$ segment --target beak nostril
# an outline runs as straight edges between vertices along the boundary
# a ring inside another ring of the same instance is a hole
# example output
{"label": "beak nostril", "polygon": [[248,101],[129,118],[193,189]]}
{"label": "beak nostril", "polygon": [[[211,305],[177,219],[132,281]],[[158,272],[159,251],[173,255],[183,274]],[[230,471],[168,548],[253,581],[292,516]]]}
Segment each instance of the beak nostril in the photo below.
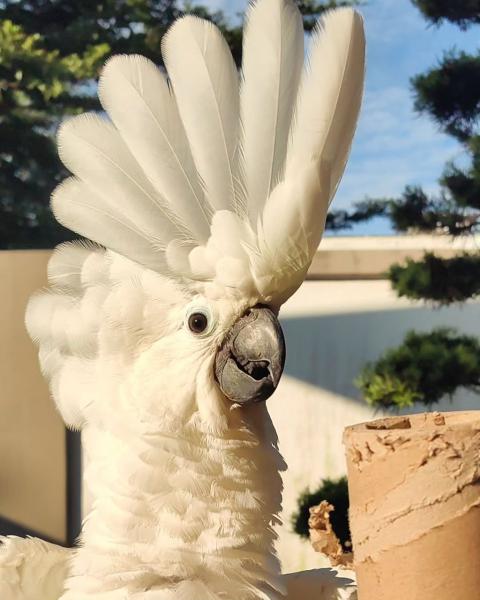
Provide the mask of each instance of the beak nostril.
{"label": "beak nostril", "polygon": [[242,360],[232,354],[229,354],[234,361],[239,369],[248,375],[256,381],[260,381],[269,377],[270,377],[270,365],[269,361],[265,360],[252,361],[246,360]]}
{"label": "beak nostril", "polygon": [[254,364],[250,372],[251,377],[257,381],[259,381],[268,377],[269,375],[269,369],[266,367],[258,364]]}

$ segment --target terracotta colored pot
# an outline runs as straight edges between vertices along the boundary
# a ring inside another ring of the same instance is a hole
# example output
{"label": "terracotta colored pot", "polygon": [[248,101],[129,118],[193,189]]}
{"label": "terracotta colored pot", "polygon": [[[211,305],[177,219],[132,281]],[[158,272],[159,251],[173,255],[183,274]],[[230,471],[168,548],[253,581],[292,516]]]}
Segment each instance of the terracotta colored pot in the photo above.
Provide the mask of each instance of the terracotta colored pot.
{"label": "terracotta colored pot", "polygon": [[347,457],[350,500],[350,518],[359,600],[480,600],[480,411],[467,412],[433,413],[383,419],[347,428],[344,435]]}

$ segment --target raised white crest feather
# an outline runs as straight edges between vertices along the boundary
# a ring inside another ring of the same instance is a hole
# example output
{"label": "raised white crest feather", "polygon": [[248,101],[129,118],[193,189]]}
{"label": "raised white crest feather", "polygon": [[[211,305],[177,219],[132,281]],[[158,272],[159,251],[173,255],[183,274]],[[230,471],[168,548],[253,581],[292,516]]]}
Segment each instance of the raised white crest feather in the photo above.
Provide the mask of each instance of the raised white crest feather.
{"label": "raised white crest feather", "polygon": [[233,210],[237,202],[237,176],[239,112],[238,74],[230,51],[221,33],[214,24],[192,16],[187,16],[174,23],[162,40],[162,53],[177,101],[178,106],[199,174],[203,182],[208,200],[215,210],[228,209]]}
{"label": "raised white crest feather", "polygon": [[174,212],[170,213],[164,199],[153,186],[128,148],[118,131],[111,123],[96,115],[88,113],[68,120],[61,126],[58,135],[59,155],[66,167],[74,173],[89,188],[97,194],[104,206],[119,212],[132,222],[143,235],[155,237],[166,242],[178,235],[178,231],[173,222]]}
{"label": "raised white crest feather", "polygon": [[272,190],[281,178],[285,160],[285,153],[293,110],[304,60],[304,35],[301,15],[291,0],[265,0],[251,4],[247,12],[244,30],[241,95],[242,151],[249,214],[253,225],[257,225],[257,218]]}
{"label": "raised white crest feather", "polygon": [[362,17],[354,9],[342,8],[327,13],[318,23],[313,34],[312,42],[300,87],[290,141],[287,152],[286,177],[295,177],[298,170],[311,160],[322,161],[330,166],[330,181],[329,202],[332,199],[344,170],[357,122],[363,90],[365,51],[365,42]]}
{"label": "raised white crest feather", "polygon": [[52,210],[57,220],[64,226],[73,230],[88,239],[96,241],[123,255],[128,256],[146,267],[160,272],[166,268],[165,256],[160,250],[164,244],[164,240],[159,236],[158,232],[150,233],[145,232],[137,220],[132,221],[114,205],[107,203],[94,191],[83,182],[71,176],[55,189],[51,201]]}
{"label": "raised white crest feather", "polygon": [[164,76],[152,62],[142,56],[130,55],[114,56],[106,63],[99,84],[99,94],[102,104],[138,162],[155,188],[200,243],[205,242],[209,234],[209,220],[213,211],[205,198],[190,150],[183,125],[179,115],[175,99]]}

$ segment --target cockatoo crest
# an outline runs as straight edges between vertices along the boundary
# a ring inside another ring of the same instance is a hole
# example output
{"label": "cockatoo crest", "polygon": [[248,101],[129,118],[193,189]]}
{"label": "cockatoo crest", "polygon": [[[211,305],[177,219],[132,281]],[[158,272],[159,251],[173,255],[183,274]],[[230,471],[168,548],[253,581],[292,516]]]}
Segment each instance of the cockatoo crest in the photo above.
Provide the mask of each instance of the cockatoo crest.
{"label": "cockatoo crest", "polygon": [[302,283],[323,233],[327,209],[342,175],[351,144],[361,102],[364,67],[364,36],[361,16],[350,8],[328,12],[313,34],[309,56],[305,68],[302,19],[297,7],[290,0],[264,0],[251,4],[246,17],[242,69],[239,75],[226,42],[215,25],[190,15],[175,22],[161,43],[167,75],[143,56],[114,56],[106,65],[100,78],[99,97],[109,119],[91,113],[70,119],[61,127],[58,138],[61,159],[74,176],[58,187],[51,202],[57,219],[70,229],[207,297],[249,297],[277,309]]}

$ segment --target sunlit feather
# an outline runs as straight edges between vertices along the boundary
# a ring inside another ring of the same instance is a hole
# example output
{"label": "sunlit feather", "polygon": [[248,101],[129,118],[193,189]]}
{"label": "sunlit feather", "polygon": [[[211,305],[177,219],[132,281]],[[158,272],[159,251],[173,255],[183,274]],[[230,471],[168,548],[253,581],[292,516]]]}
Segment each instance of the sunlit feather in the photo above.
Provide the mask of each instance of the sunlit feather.
{"label": "sunlit feather", "polygon": [[182,123],[179,116],[175,99],[164,76],[152,62],[141,56],[124,56],[113,57],[105,66],[99,84],[99,95],[103,105],[128,146],[130,151],[153,185],[167,202],[170,208],[201,243],[208,238],[209,225],[212,209],[205,200]]}
{"label": "sunlit feather", "polygon": [[282,177],[291,119],[304,59],[303,32],[303,22],[299,11],[293,2],[281,0],[265,0],[251,5],[247,13],[244,32],[241,93],[242,145],[245,179],[248,201],[248,210],[252,223],[256,225],[256,219],[271,191]]}
{"label": "sunlit feather", "polygon": [[172,83],[181,118],[183,122],[197,168],[205,187],[207,197],[211,205],[217,210],[235,208],[236,202],[239,114],[238,74],[229,49],[217,27],[211,23],[191,16],[187,16],[177,21],[162,39],[162,51],[169,78]]}

